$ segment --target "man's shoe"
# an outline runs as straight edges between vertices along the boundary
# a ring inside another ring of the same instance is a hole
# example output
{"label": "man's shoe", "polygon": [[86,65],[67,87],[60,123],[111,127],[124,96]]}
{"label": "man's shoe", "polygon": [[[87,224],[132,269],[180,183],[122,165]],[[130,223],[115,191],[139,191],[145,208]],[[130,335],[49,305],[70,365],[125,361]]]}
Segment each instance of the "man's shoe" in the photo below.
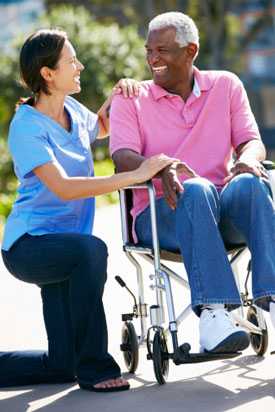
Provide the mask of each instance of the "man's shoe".
{"label": "man's shoe", "polygon": [[206,352],[225,353],[233,353],[241,351],[245,349],[249,346],[250,340],[249,335],[241,328],[236,325],[229,312],[224,309],[218,309],[214,310],[204,309],[201,314],[199,327],[200,331],[200,341],[201,349]]}

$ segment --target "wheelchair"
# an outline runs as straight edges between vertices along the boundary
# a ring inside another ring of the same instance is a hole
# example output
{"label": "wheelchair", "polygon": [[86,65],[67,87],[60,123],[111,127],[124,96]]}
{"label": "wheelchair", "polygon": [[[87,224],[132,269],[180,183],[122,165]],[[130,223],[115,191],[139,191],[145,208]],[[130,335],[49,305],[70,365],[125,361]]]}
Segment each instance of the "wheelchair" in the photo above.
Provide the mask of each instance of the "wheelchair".
{"label": "wheelchair", "polygon": [[[156,379],[159,384],[165,384],[169,369],[169,359],[177,365],[234,358],[242,352],[228,353],[192,353],[190,344],[186,342],[179,346],[178,339],[178,327],[192,311],[190,303],[176,316],[171,284],[171,279],[189,290],[188,281],[173,270],[163,262],[182,262],[181,254],[165,250],[159,248],[157,232],[156,215],[155,192],[152,181],[142,184],[130,186],[120,191],[120,205],[123,247],[127,257],[134,266],[136,271],[138,297],[129,289],[123,279],[119,276],[114,277],[118,283],[128,291],[134,302],[132,312],[122,314],[122,340],[120,348],[123,353],[124,361],[129,373],[135,373],[139,360],[139,349],[143,346],[147,346],[147,359],[152,361]],[[268,345],[268,334],[267,327],[262,310],[254,305],[249,295],[248,281],[251,273],[251,259],[249,259],[243,290],[241,290],[238,263],[247,250],[246,244],[225,244],[229,261],[233,270],[235,280],[240,292],[242,306],[232,313],[235,322],[246,330],[250,335],[251,345],[256,355],[262,356],[266,353]],[[152,232],[152,248],[144,247],[134,243],[132,236],[132,218],[130,212],[132,204],[132,189],[148,189]],[[152,282],[150,286],[155,296],[155,301],[149,306],[150,322],[151,326],[147,329],[148,306],[145,302],[143,269],[137,256],[153,265],[155,273],[148,275]],[[263,164],[268,173],[271,185],[273,198],[275,198],[275,163],[266,160]],[[140,318],[140,333],[137,334],[133,320]],[[164,295],[166,299],[166,310],[168,317],[168,325],[165,327]],[[173,350],[168,350],[168,339],[170,335]]]}

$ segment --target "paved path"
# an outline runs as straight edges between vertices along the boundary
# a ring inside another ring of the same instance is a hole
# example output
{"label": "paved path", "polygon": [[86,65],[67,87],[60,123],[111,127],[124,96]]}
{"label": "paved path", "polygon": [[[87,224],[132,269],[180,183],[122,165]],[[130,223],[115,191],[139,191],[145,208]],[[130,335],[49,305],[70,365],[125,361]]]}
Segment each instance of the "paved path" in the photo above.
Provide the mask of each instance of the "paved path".
{"label": "paved path", "polygon": [[[141,361],[136,375],[130,377],[132,389],[129,393],[103,394],[90,393],[78,389],[77,385],[43,385],[8,389],[0,391],[0,412],[42,411],[47,412],[85,412],[98,411],[105,412],[124,411],[139,412],[143,409],[155,412],[178,411],[185,412],[218,412],[222,411],[255,412],[265,408],[271,411],[275,406],[275,356],[268,355],[262,359],[255,356],[250,348],[240,357],[235,359],[197,364],[176,366],[170,363],[169,382],[163,386],[156,385],[151,362],[146,360],[144,351],[141,351]],[[37,287],[20,282],[8,275],[0,259],[0,334],[1,350],[36,348],[46,348],[46,339],[42,319],[39,292]],[[109,275],[105,295],[105,304],[109,327],[110,349],[124,369],[122,358],[119,350],[121,322],[119,314],[130,309],[132,303],[125,291],[118,286],[114,280],[115,274],[120,274],[135,289],[135,275],[131,265],[121,251],[119,212],[117,206],[98,210],[95,228],[95,232],[108,243],[110,255],[109,260]],[[192,315],[184,324],[185,341],[191,342],[193,350],[198,350],[197,319]],[[267,318],[270,334],[269,351],[275,348],[275,335]],[[178,287],[173,289],[178,307],[181,303],[184,294]],[[180,334],[180,342],[183,342],[183,327]],[[146,288],[149,302],[150,296],[149,288]]]}

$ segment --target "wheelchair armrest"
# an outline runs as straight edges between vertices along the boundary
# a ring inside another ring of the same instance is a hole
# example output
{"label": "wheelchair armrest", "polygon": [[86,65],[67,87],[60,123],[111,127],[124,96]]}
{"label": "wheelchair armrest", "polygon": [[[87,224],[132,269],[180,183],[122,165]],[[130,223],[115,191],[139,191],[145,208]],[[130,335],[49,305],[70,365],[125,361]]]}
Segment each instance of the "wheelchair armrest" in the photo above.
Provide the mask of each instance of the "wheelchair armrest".
{"label": "wheelchair armrest", "polygon": [[157,232],[156,206],[156,202],[155,189],[152,180],[149,180],[143,183],[131,185],[128,186],[123,189],[119,190],[120,196],[120,207],[121,213],[122,231],[123,241],[124,247],[131,242],[131,230],[130,226],[131,219],[129,207],[129,202],[127,202],[127,198],[126,193],[128,189],[132,190],[145,189],[148,191],[150,208],[151,219],[152,235],[154,254],[155,256],[159,257],[159,248]]}
{"label": "wheelchair armrest", "polygon": [[261,162],[264,167],[267,171],[274,170],[275,168],[275,163],[272,161],[269,160],[265,160]]}
{"label": "wheelchair armrest", "polygon": [[275,201],[275,163],[271,161],[267,160],[261,162],[265,169],[266,169],[268,176],[268,178],[272,194],[273,202]]}
{"label": "wheelchair armrest", "polygon": [[150,190],[151,186],[153,188],[152,180],[148,180],[148,181],[141,183],[130,185],[119,190],[121,191],[129,189],[146,189]]}

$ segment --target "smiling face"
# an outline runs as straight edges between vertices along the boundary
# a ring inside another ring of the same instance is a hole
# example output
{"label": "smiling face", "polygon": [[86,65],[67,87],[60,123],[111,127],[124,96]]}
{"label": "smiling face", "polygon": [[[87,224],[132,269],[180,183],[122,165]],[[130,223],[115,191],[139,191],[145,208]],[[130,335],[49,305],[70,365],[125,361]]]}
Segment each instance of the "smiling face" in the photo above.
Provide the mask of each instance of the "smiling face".
{"label": "smiling face", "polygon": [[41,73],[47,82],[50,92],[58,92],[62,94],[67,95],[77,93],[81,91],[80,80],[80,74],[84,67],[77,58],[75,51],[71,43],[66,39],[56,69],[50,69],[44,66],[41,70]]}
{"label": "smiling face", "polygon": [[165,29],[154,30],[149,33],[145,47],[147,55],[147,60],[155,83],[165,89],[173,93],[178,93],[181,88],[189,81],[190,73],[192,69],[193,60],[197,51],[197,46],[194,44],[190,44],[185,47],[180,47],[178,42],[175,41],[176,31],[174,28],[163,28]]}

